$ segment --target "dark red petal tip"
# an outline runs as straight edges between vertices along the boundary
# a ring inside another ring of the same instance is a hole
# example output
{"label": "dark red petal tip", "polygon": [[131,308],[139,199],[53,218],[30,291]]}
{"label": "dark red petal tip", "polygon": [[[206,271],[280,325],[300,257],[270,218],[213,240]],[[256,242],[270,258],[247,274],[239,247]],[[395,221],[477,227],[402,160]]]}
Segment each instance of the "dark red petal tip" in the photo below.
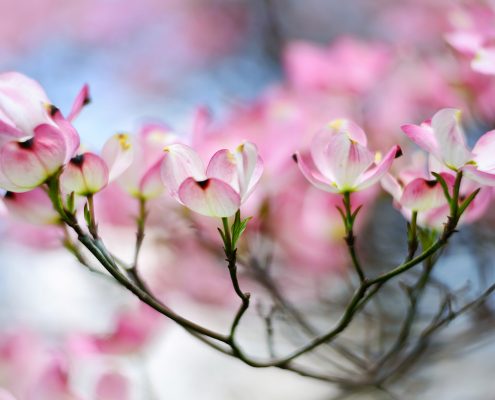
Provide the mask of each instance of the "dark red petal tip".
{"label": "dark red petal tip", "polygon": [[18,142],[19,147],[23,148],[24,149],[29,149],[33,147],[34,143],[34,138],[31,138],[26,140]]}
{"label": "dark red petal tip", "polygon": [[83,100],[83,106],[85,106],[91,103],[92,100],[90,96],[89,90],[89,86],[87,85],[85,85],[85,96]]}
{"label": "dark red petal tip", "polygon": [[298,163],[298,158],[297,154],[294,153],[292,156],[293,161],[297,163]]}
{"label": "dark red petal tip", "polygon": [[397,148],[395,155],[395,159],[396,159],[402,156],[403,154],[403,152],[400,146],[398,146],[398,150]]}
{"label": "dark red petal tip", "polygon": [[205,179],[207,180],[200,181],[196,181],[196,182],[198,185],[199,186],[204,190],[209,186],[210,180],[211,179]]}
{"label": "dark red petal tip", "polygon": [[53,117],[58,113],[61,111],[58,108],[52,104],[49,104],[47,107],[48,112],[51,117]]}
{"label": "dark red petal tip", "polygon": [[438,181],[436,180],[426,180],[426,185],[431,188],[435,187],[437,185]]}
{"label": "dark red petal tip", "polygon": [[84,154],[80,154],[74,157],[70,160],[70,163],[75,165],[80,166],[84,163]]}

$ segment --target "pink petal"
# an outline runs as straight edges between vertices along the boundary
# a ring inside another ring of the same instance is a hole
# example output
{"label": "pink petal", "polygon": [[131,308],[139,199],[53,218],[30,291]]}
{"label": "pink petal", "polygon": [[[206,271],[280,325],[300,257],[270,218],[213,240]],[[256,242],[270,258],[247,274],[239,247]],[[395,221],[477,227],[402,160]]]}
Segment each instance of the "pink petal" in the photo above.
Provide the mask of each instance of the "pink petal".
{"label": "pink petal", "polygon": [[141,180],[140,185],[140,191],[139,196],[145,199],[152,199],[160,196],[163,192],[165,188],[162,181],[161,176],[161,172],[162,160],[159,160],[145,173]]}
{"label": "pink petal", "polygon": [[[485,187],[480,190],[478,194],[468,207],[462,217],[461,221],[467,223],[471,223],[475,221],[480,219],[487,212],[488,208],[492,202],[493,196],[493,192],[492,188]],[[477,187],[472,187],[472,190],[467,191],[463,189],[461,184],[461,191],[463,194],[468,195],[472,193]],[[462,181],[465,182],[470,182],[468,181]]]}
{"label": "pink petal", "polygon": [[237,160],[237,168],[240,193],[242,201],[245,201],[261,178],[263,171],[263,162],[261,158],[258,154],[258,150],[255,144],[250,142],[245,142],[236,149],[234,155]]}
{"label": "pink petal", "polygon": [[76,97],[72,106],[72,108],[67,118],[67,120],[71,122],[78,116],[81,111],[83,107],[90,103],[91,99],[90,100],[89,87],[86,83],[81,89],[77,96]]}
{"label": "pink petal", "polygon": [[[20,193],[18,192],[25,192],[33,189],[30,187],[23,187],[16,185],[9,180],[5,175],[2,170],[1,161],[0,162],[0,188],[5,190],[8,191]],[[0,158],[1,156],[1,150],[0,152]]]}
{"label": "pink petal", "polygon": [[191,177],[198,181],[206,180],[206,176],[204,170],[204,166],[198,154],[191,147],[181,144],[173,144],[166,147],[162,164],[162,168],[161,172],[162,180],[169,192],[171,196],[179,200],[179,187],[187,178]]}
{"label": "pink petal", "polygon": [[211,178],[216,178],[221,180],[227,183],[236,190],[239,191],[239,177],[238,172],[237,161],[235,155],[225,148],[216,152],[211,158],[206,170],[206,175]]}
{"label": "pink petal", "polygon": [[103,400],[126,400],[130,399],[130,386],[129,382],[127,378],[121,374],[116,372],[109,372],[102,375],[96,385],[95,394],[95,398]]}
{"label": "pink petal", "polygon": [[192,129],[192,143],[199,142],[204,139],[204,135],[212,121],[212,117],[211,112],[208,108],[204,106],[200,106],[195,110]]}
{"label": "pink petal", "polygon": [[483,37],[478,33],[472,32],[461,31],[457,32],[453,32],[445,35],[445,38],[448,43],[458,51],[466,55],[473,56],[476,52],[481,46],[483,42]]}
{"label": "pink petal", "polygon": [[401,128],[406,135],[416,144],[421,148],[427,152],[435,156],[435,157],[439,157],[439,153],[438,144],[432,130],[430,125],[423,123],[421,126],[410,124],[403,125]]}
{"label": "pink petal", "polygon": [[65,142],[56,128],[50,125],[45,124],[38,126],[35,130],[35,137],[23,142],[10,142],[3,146],[0,152],[0,167],[4,176],[15,186],[25,189],[31,189],[43,183],[47,178],[53,174],[63,165],[65,154]]}
{"label": "pink petal", "polygon": [[122,133],[111,136],[108,140],[107,140],[102,149],[101,156],[105,161],[109,169],[109,181],[113,181],[115,179],[127,170],[133,162],[134,154],[133,147],[130,141],[129,135]]}
{"label": "pink petal", "polygon": [[371,186],[379,181],[389,170],[394,160],[402,155],[402,151],[400,146],[394,146],[386,155],[379,164],[373,167],[360,176],[359,180],[356,186],[355,190],[362,190]]}
{"label": "pink petal", "polygon": [[74,192],[80,195],[85,196],[96,193],[103,189],[108,183],[108,169],[104,160],[95,154],[88,152],[73,158],[66,166],[60,178],[61,186],[66,193]]}
{"label": "pink petal", "polygon": [[180,185],[179,192],[179,199],[185,206],[198,213],[206,216],[217,217],[228,217],[234,215],[239,208],[241,203],[239,195],[230,185],[216,178],[211,178],[201,181],[197,181],[192,178],[188,178]]}
{"label": "pink petal", "polygon": [[493,131],[488,132],[481,136],[475,145],[472,151],[473,157],[475,162],[480,170],[487,171],[495,168],[495,130],[491,130]]}
{"label": "pink petal", "polygon": [[447,221],[447,219],[450,213],[450,209],[448,204],[418,214],[418,225],[424,227],[428,227],[440,231],[443,227]]}
{"label": "pink petal", "polygon": [[324,151],[324,155],[326,158],[326,163],[325,170],[320,170],[325,177],[335,182],[340,191],[349,190],[353,190],[358,182],[361,175],[369,168],[373,161],[373,155],[367,148],[352,140],[344,133],[337,133],[330,138]]}
{"label": "pink petal", "polygon": [[16,400],[16,399],[11,393],[6,390],[2,388],[0,388],[0,400]]}
{"label": "pink petal", "polygon": [[10,141],[23,138],[28,138],[24,132],[11,125],[0,119],[0,147],[4,144]]}
{"label": "pink petal", "polygon": [[49,101],[42,87],[35,81],[22,74],[16,72],[0,73],[0,115],[2,120],[24,132],[28,136],[32,136],[34,128],[40,124],[49,122],[49,118],[44,105]]}
{"label": "pink petal", "polygon": [[382,188],[392,196],[394,200],[398,202],[400,199],[402,195],[403,189],[397,179],[389,173],[386,173],[382,178],[380,181]]}
{"label": "pink petal", "polygon": [[438,181],[434,180],[426,180],[422,178],[416,178],[405,186],[404,190],[399,202],[404,207],[411,210],[420,212],[429,210],[443,205],[446,201],[442,187]]}
{"label": "pink petal", "polygon": [[462,170],[465,177],[478,183],[482,185],[489,186],[495,186],[495,173],[491,173],[478,170],[475,166],[468,165],[464,166]]}
{"label": "pink petal", "polygon": [[483,48],[478,51],[475,56],[471,63],[471,67],[476,71],[483,74],[490,75],[495,75],[495,47],[489,48]]}
{"label": "pink petal", "polygon": [[339,191],[334,182],[328,180],[320,174],[318,170],[313,166],[308,165],[307,161],[297,152],[293,157],[303,175],[311,184],[319,189],[332,193],[338,193]]}
{"label": "pink petal", "polygon": [[358,143],[363,146],[367,146],[367,137],[365,133],[361,127],[357,124],[350,120],[346,119],[336,119],[329,123],[330,128],[334,130],[336,134],[337,133],[344,133],[348,135],[350,139]]}
{"label": "pink petal", "polygon": [[[350,142],[358,143],[362,147],[366,146],[367,140],[365,133],[360,127],[351,121],[344,119],[339,119],[330,122],[325,128],[316,133],[311,144],[311,154],[315,164],[322,174],[328,179],[337,181],[335,174],[335,166],[332,162],[335,149],[331,148],[337,146],[347,153]],[[344,155],[338,159],[342,162]]]}
{"label": "pink petal", "polygon": [[452,108],[447,108],[439,111],[434,115],[431,122],[431,126],[437,142],[440,155],[445,163],[449,168],[460,168],[466,163],[471,160],[472,156],[466,145],[466,139],[460,121],[460,111]]}
{"label": "pink petal", "polygon": [[36,189],[23,193],[17,193],[7,192],[4,198],[4,203],[10,215],[18,219],[32,224],[41,225],[53,224],[57,223],[60,219],[59,215],[54,209],[50,200],[46,192],[41,188],[36,188]]}
{"label": "pink petal", "polygon": [[66,152],[65,159],[64,163],[67,163],[77,152],[79,148],[80,142],[79,134],[78,133],[68,120],[64,118],[59,109],[53,106],[49,106],[48,109],[53,122],[57,125],[66,144]]}

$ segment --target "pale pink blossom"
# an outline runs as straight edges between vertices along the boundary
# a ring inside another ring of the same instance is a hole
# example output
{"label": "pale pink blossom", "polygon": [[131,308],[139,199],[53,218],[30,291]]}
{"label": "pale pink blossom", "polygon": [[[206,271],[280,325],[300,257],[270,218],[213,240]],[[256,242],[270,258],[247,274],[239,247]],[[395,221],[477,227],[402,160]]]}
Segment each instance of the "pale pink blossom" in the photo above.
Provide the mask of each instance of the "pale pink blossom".
{"label": "pale pink blossom", "polygon": [[[178,142],[178,138],[169,128],[164,125],[154,124],[146,124],[140,130],[137,136],[126,136],[125,142],[125,146],[129,146],[133,152],[133,156],[132,161],[122,174],[117,181],[122,188],[133,197],[147,199],[153,199],[158,197],[163,193],[164,189],[161,179],[161,165],[164,155],[163,150],[165,146]],[[103,152],[103,157],[108,161],[108,149],[106,145]]]}
{"label": "pale pink blossom", "polygon": [[306,90],[329,90],[359,93],[370,89],[387,70],[390,64],[391,58],[387,48],[384,44],[369,43],[346,37],[341,37],[329,46],[319,46],[310,42],[296,41],[290,43],[284,53],[284,64],[289,80],[296,88]]}
{"label": "pale pink blossom", "polygon": [[7,192],[4,196],[3,201],[6,207],[9,216],[32,224],[41,225],[47,225],[56,224],[60,221],[60,217],[54,209],[52,204],[45,190],[37,188],[30,191],[21,193]]}
{"label": "pale pink blossom", "polygon": [[[369,187],[378,182],[390,168],[394,159],[402,154],[400,147],[396,146],[391,149],[382,160],[370,151],[367,147],[367,136],[361,128],[349,120],[340,119],[331,122],[314,136],[311,146],[311,160],[307,160],[300,153],[296,153],[294,158],[303,174],[313,185],[322,190],[333,193],[338,193],[358,191]],[[313,165],[308,163],[312,161]]]}
{"label": "pale pink blossom", "polygon": [[263,164],[255,145],[249,142],[245,142],[236,148],[234,152],[227,150],[221,150],[214,154],[205,170],[201,159],[193,149],[183,144],[174,144],[166,147],[162,167],[162,179],[171,196],[187,207],[200,214],[215,217],[228,217],[234,214],[251,193],[261,177],[263,169]]}
{"label": "pale pink blossom", "polygon": [[[406,219],[410,220],[413,212],[418,213],[417,222],[419,226],[437,228],[441,227],[449,214],[449,206],[445,197],[442,187],[438,181],[432,177],[428,178],[426,174],[419,174],[415,177],[402,174],[397,178],[390,174],[386,174],[381,181],[382,187],[393,197],[395,207],[399,209]],[[441,175],[452,188],[453,179],[452,175],[446,173]]]}
{"label": "pale pink blossom", "polygon": [[109,169],[109,181],[113,181],[119,176],[127,170],[132,163],[134,158],[134,149],[130,141],[129,135],[124,133],[119,133],[111,136],[105,143],[100,154]]}
{"label": "pale pink blossom", "polygon": [[121,374],[117,372],[106,372],[101,376],[96,384],[95,391],[95,399],[108,400],[126,400],[130,399],[130,384],[128,378]]}
{"label": "pale pink blossom", "polygon": [[460,110],[448,108],[439,111],[429,120],[424,122],[420,125],[403,125],[402,129],[407,136],[420,147],[429,153],[448,168],[454,171],[462,170],[465,176],[483,185],[495,186],[495,164],[493,157],[493,152],[495,148],[495,131],[486,132],[477,142],[472,150],[467,147],[465,135],[461,123],[461,114]]}
{"label": "pale pink blossom", "polygon": [[160,315],[146,305],[142,304],[138,304],[138,306],[121,312],[118,316],[112,332],[108,335],[93,338],[92,341],[98,351],[111,354],[122,354],[136,352],[148,344],[159,327],[162,326]]}
{"label": "pale pink blossom", "polygon": [[[38,186],[55,173],[74,155],[79,145],[79,136],[68,120],[64,118],[59,110],[51,105],[45,93],[39,84],[26,76],[15,72],[0,74],[0,187],[10,191],[21,192],[30,190]],[[88,89],[86,85],[77,97],[71,112],[71,118],[75,117],[86,102],[88,94]]]}
{"label": "pale pink blossom", "polygon": [[[456,175],[449,169],[444,167],[434,159],[430,158],[428,164],[423,157],[414,157],[408,167],[402,168],[397,176],[386,174],[381,181],[382,187],[393,197],[395,206],[409,221],[413,211],[418,213],[417,221],[420,226],[441,230],[450,213],[450,207],[445,197],[443,189],[438,181],[429,171],[438,172],[448,186],[450,193],[452,193]],[[486,212],[491,200],[492,192],[491,188],[483,187],[461,217],[460,223],[471,223],[478,219]],[[474,192],[477,188],[475,182],[468,180],[462,180],[459,194],[461,201]]]}
{"label": "pale pink blossom", "polygon": [[60,177],[61,188],[67,193],[73,192],[79,195],[86,196],[94,194],[102,190],[108,183],[109,174],[107,165],[103,159],[99,156],[90,152],[86,152],[78,155],[71,159],[65,167],[63,172]]}
{"label": "pale pink blossom", "polygon": [[484,48],[480,48],[476,53],[471,63],[471,67],[476,71],[488,75],[495,75],[495,47],[486,47]]}

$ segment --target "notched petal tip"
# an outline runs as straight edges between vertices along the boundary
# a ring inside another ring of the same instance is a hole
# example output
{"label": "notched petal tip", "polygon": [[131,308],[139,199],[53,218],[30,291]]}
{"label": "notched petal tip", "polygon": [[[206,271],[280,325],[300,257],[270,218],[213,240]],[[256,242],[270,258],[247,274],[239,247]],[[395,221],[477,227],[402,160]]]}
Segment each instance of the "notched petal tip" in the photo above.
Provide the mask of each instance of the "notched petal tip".
{"label": "notched petal tip", "polygon": [[84,154],[79,154],[72,158],[71,157],[70,163],[77,166],[81,167],[84,163]]}
{"label": "notched petal tip", "polygon": [[394,158],[396,159],[401,157],[402,155],[403,157],[403,152],[401,147],[399,146],[397,146],[397,147]]}
{"label": "notched petal tip", "polygon": [[210,183],[210,179],[205,179],[207,180],[197,181],[196,182],[197,184],[201,189],[206,190],[208,187]]}
{"label": "notched petal tip", "polygon": [[34,143],[34,138],[29,138],[29,139],[21,141],[18,142],[18,146],[23,149],[30,149],[33,147]]}
{"label": "notched petal tip", "polygon": [[52,118],[56,116],[60,112],[59,108],[55,106],[52,104],[46,104],[46,108],[48,113]]}
{"label": "notched petal tip", "polygon": [[82,105],[85,106],[91,103],[92,101],[92,99],[90,95],[89,86],[90,85],[86,84],[83,87],[84,96],[83,98]]}

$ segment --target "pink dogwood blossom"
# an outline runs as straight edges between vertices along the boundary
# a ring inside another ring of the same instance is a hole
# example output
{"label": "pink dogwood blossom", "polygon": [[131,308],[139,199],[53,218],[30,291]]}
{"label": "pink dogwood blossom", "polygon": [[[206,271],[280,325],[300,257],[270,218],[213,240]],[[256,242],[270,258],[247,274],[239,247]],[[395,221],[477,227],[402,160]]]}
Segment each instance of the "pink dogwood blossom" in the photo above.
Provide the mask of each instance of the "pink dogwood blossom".
{"label": "pink dogwood blossom", "polygon": [[[404,217],[410,220],[413,212],[418,212],[417,221],[418,225],[440,230],[446,221],[450,213],[450,208],[440,184],[428,170],[438,171],[451,192],[455,181],[455,174],[450,170],[444,167],[434,159],[430,159],[428,164],[424,157],[414,157],[409,166],[401,169],[397,176],[388,173],[381,180],[382,187],[393,197],[395,207],[400,210]],[[459,223],[470,223],[480,218],[486,211],[491,201],[492,193],[491,188],[483,187],[467,208]],[[463,180],[460,187],[460,198],[462,199],[468,196],[477,189],[476,183],[469,180]]]}
{"label": "pink dogwood blossom", "polygon": [[301,171],[308,181],[321,190],[333,193],[340,193],[358,191],[369,187],[378,182],[389,169],[394,159],[402,154],[400,146],[394,146],[380,162],[380,156],[372,153],[367,147],[367,138],[365,132],[357,125],[351,121],[343,119],[338,119],[331,122],[314,136],[311,146],[311,158],[314,165],[309,164],[309,160],[297,153],[293,156]]}
{"label": "pink dogwood blossom", "polygon": [[[0,74],[0,187],[13,192],[21,192],[30,190],[38,186],[52,175],[74,155],[79,145],[79,136],[68,120],[64,118],[59,110],[51,105],[45,93],[39,84],[33,80],[21,74],[14,72]],[[89,97],[87,85],[85,86],[77,97],[70,114],[71,119],[75,117],[87,102]]]}
{"label": "pink dogwood blossom", "polygon": [[17,219],[37,225],[49,225],[59,223],[60,217],[54,209],[50,200],[46,192],[42,188],[37,188],[30,191],[21,193],[7,192],[4,196],[3,200],[9,215]]}
{"label": "pink dogwood blossom", "polygon": [[255,145],[249,141],[239,145],[234,152],[225,149],[219,151],[214,154],[205,170],[202,160],[194,150],[188,146],[181,144],[176,144],[166,147],[162,167],[162,179],[171,196],[190,209],[200,214],[213,217],[228,217],[234,214],[253,191],[261,176],[263,169],[263,164]]}
{"label": "pink dogwood blossom", "polygon": [[63,190],[68,193],[74,192],[79,195],[84,196],[95,194],[104,188],[108,183],[109,175],[108,168],[104,160],[99,156],[90,152],[86,152],[71,159],[69,163],[65,167],[60,179],[61,185]]}
{"label": "pink dogwood blossom", "polygon": [[439,111],[429,120],[424,122],[420,125],[403,125],[402,129],[407,136],[420,147],[429,153],[449,169],[455,171],[462,170],[465,176],[483,185],[495,186],[495,163],[493,159],[493,152],[495,148],[495,131],[486,132],[477,142],[472,150],[467,147],[465,135],[461,123],[461,112],[457,109],[447,108]]}
{"label": "pink dogwood blossom", "polygon": [[[162,194],[164,190],[163,184],[161,181],[161,164],[164,157],[163,147],[179,141],[177,137],[167,126],[156,124],[146,124],[140,129],[139,133],[135,136],[126,135],[126,140],[119,134],[119,141],[125,140],[124,146],[129,146],[133,152],[133,157],[131,163],[125,170],[117,181],[122,188],[134,198],[151,199],[156,198]],[[102,155],[108,163],[109,146],[108,144],[104,147]]]}

